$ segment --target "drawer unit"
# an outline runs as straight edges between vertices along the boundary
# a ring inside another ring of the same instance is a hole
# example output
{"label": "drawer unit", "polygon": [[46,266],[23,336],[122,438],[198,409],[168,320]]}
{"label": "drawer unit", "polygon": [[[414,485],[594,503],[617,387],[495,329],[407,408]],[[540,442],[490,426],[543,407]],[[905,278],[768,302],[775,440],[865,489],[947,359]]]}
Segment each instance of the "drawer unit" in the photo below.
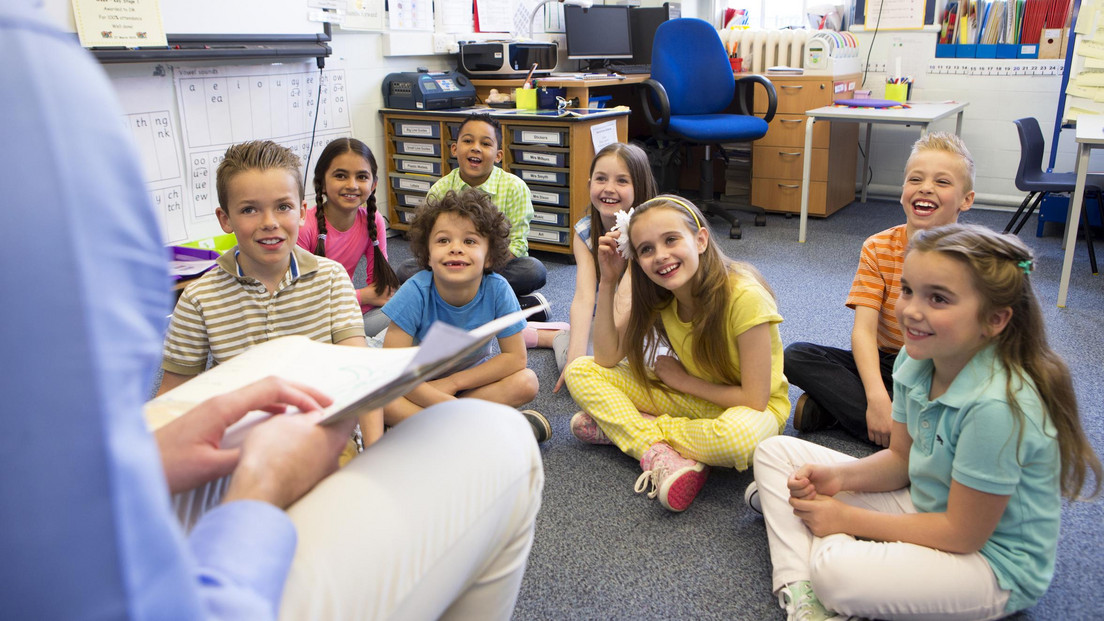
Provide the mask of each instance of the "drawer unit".
{"label": "drawer unit", "polygon": [[[753,145],[765,145],[795,147],[804,147],[804,136],[807,119],[806,115],[789,115],[777,114],[770,123],[767,135],[753,143]],[[827,148],[829,143],[829,123],[819,122],[813,125],[813,146],[819,148]]]}
{"label": "drawer unit", "polygon": [[399,172],[430,175],[439,177],[442,173],[442,164],[439,158],[435,159],[419,157],[395,157],[396,168]]}
{"label": "drawer unit", "polygon": [[[522,179],[530,189],[535,211],[528,237],[530,250],[570,254],[574,222],[586,215],[590,204],[587,178],[594,154],[591,130],[599,124],[615,123],[617,140],[627,142],[627,111],[613,110],[586,117],[550,117],[497,115],[502,127],[502,148],[504,156],[498,166]],[[384,128],[386,153],[380,156],[381,176],[389,180],[379,189],[387,201],[391,227],[398,230],[408,230],[419,207],[423,205],[434,182],[458,167],[457,160],[450,155],[449,144],[457,139],[461,123],[471,114],[466,111],[411,111],[387,109],[380,112]]]}
{"label": "drawer unit", "polygon": [[567,141],[568,133],[566,129],[561,129],[546,127],[522,127],[518,128],[513,128],[511,132],[513,144],[536,145],[540,145],[560,147],[568,146]]}
{"label": "drawer unit", "polygon": [[[808,119],[804,111],[832,104],[833,99],[851,97],[853,90],[836,91],[837,84],[851,85],[858,76],[768,76],[775,87],[778,98],[776,114],[769,127],[767,135],[753,143],[751,202],[756,206],[775,212],[799,213],[804,156],[805,133]],[[855,192],[858,131],[858,124],[817,122],[813,126],[810,170],[809,215],[827,216],[853,201]],[[766,110],[766,97],[758,88],[755,92],[754,109],[760,113]]]}
{"label": "drawer unit", "polygon": [[564,227],[569,225],[568,221],[569,215],[568,208],[558,209],[542,207],[536,207],[534,211],[534,216],[531,225],[536,225],[558,227]]}
{"label": "drawer unit", "polygon": [[568,183],[569,171],[566,169],[560,170],[533,168],[528,168],[515,165],[512,167],[512,171],[528,184],[544,184],[566,186]]}
{"label": "drawer unit", "polygon": [[394,135],[401,137],[424,138],[440,138],[440,123],[433,121],[415,120],[397,119],[391,121],[393,129]]}
{"label": "drawer unit", "polygon": [[543,186],[529,185],[533,204],[536,205],[545,205],[561,207],[568,207],[570,203],[570,194],[568,188],[545,187]]}
{"label": "drawer unit", "polygon": [[531,225],[528,240],[532,242],[540,242],[559,245],[567,244],[569,240],[569,230],[549,227],[538,225]]}
{"label": "drawer unit", "polygon": [[431,141],[427,140],[403,139],[397,139],[394,141],[395,147],[395,153],[399,155],[409,155],[440,158],[442,152],[440,140]]}
{"label": "drawer unit", "polygon": [[511,146],[514,162],[521,164],[527,164],[562,168],[566,166],[567,158],[567,150],[547,147],[523,147]]}
{"label": "drawer unit", "polygon": [[396,201],[397,207],[417,208],[426,202],[426,195],[424,194],[401,192],[395,191]]}
{"label": "drawer unit", "polygon": [[[780,147],[760,145],[757,141],[753,146],[753,161],[761,167],[760,171],[763,177],[786,179],[802,179],[803,147]],[[811,176],[812,181],[827,181],[828,160],[829,154],[827,149],[814,148],[812,153]]]}
{"label": "drawer unit", "polygon": [[399,222],[406,225],[410,225],[413,221],[416,213],[414,209],[400,208],[395,209]]}
{"label": "drawer unit", "polygon": [[437,178],[424,176],[416,176],[407,174],[391,173],[390,175],[392,188],[396,190],[402,190],[410,192],[424,193],[428,192]]}

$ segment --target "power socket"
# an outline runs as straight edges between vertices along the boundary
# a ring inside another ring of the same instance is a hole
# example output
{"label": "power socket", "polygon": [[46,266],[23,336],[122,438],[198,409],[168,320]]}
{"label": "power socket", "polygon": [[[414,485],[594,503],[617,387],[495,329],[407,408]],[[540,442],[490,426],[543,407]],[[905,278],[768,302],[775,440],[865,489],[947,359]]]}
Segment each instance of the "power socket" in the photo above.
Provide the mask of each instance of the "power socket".
{"label": "power socket", "polygon": [[434,54],[447,54],[455,51],[456,43],[453,37],[447,34],[433,34],[433,40]]}

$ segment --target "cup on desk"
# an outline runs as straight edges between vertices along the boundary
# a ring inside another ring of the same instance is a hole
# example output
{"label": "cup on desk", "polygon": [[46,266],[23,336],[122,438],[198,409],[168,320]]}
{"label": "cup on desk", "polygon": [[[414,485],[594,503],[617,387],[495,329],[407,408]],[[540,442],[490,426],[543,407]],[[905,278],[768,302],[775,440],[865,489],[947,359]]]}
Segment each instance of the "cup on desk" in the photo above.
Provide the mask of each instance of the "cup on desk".
{"label": "cup on desk", "polygon": [[524,109],[533,110],[537,109],[537,90],[530,88],[528,89],[519,87],[515,89],[515,105],[517,109]]}
{"label": "cup on desk", "polygon": [[905,77],[896,81],[887,81],[885,89],[885,99],[904,103],[908,100],[909,90],[911,83]]}

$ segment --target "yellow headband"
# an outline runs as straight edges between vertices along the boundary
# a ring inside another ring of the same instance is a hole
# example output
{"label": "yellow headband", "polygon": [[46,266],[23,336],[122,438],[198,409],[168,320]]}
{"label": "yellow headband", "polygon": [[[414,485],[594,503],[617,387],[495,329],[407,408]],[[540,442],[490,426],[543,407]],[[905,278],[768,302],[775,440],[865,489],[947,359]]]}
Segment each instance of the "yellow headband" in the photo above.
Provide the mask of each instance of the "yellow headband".
{"label": "yellow headband", "polygon": [[683,207],[692,217],[699,230],[703,228],[701,223],[695,211],[687,201],[679,197],[671,195],[660,195],[646,201],[637,207],[641,208],[650,203],[660,201],[662,200],[672,202]]}

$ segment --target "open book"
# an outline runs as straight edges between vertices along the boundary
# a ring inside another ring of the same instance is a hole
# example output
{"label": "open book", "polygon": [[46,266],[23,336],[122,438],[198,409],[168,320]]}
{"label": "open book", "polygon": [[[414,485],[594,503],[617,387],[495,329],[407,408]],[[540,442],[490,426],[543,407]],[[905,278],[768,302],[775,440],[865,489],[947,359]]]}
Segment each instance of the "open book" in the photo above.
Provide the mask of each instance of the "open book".
{"label": "open book", "polygon": [[[434,323],[418,347],[386,349],[341,346],[313,341],[303,336],[282,337],[256,346],[236,357],[201,374],[146,404],[144,413],[151,429],[159,428],[209,398],[235,390],[272,375],[314,387],[335,400],[326,410],[328,416],[319,424],[329,424],[384,405],[422,383],[448,373],[488,344],[497,333],[543,308],[536,306],[509,314],[468,331],[440,322]],[[240,443],[246,430],[271,415],[264,412],[251,412],[227,431],[222,446],[229,447]]]}

